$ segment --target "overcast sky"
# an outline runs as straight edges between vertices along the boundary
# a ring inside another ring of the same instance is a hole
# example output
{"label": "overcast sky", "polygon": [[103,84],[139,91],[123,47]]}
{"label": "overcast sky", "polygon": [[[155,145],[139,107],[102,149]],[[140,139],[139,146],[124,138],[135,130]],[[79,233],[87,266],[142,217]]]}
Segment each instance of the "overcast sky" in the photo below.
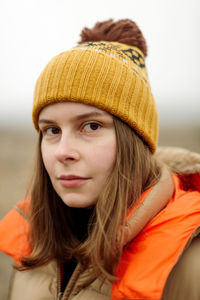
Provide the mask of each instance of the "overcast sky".
{"label": "overcast sky", "polygon": [[31,113],[32,99],[35,82],[39,74],[48,61],[55,55],[76,45],[82,28],[93,26],[96,21],[102,21],[111,18],[115,20],[129,18],[135,21],[141,29],[147,41],[148,49],[147,68],[153,92],[155,97],[162,122],[174,118],[178,120],[182,117],[186,122],[199,121],[200,105],[200,0],[128,0],[124,1],[110,0],[102,1],[88,0],[1,0],[0,9],[0,117],[0,124],[6,122],[17,124],[24,122],[31,125]]}

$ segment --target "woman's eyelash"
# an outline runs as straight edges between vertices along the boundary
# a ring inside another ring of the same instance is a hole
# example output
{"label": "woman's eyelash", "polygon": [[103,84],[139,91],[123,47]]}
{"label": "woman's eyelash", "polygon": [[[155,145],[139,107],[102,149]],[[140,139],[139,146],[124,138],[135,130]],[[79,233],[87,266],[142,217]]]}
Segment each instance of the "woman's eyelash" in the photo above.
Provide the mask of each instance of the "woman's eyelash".
{"label": "woman's eyelash", "polygon": [[[46,127],[41,129],[41,132],[44,134],[48,134],[49,133],[51,135],[57,134],[61,131],[60,130],[58,127],[54,126],[48,126]],[[52,132],[49,132],[50,131]]]}
{"label": "woman's eyelash", "polygon": [[[84,130],[85,129],[87,130],[85,131],[91,131],[89,132],[95,131],[103,126],[97,122],[93,121],[94,122],[87,122],[87,123],[83,125]],[[85,127],[91,127],[89,128],[88,128],[86,129],[87,128]]]}
{"label": "woman's eyelash", "polygon": [[[81,125],[81,131],[85,132],[90,133],[94,132],[103,127],[104,126],[100,123],[96,121],[88,121],[90,122],[85,122],[85,123]],[[47,125],[49,126],[43,127],[40,130],[43,135],[47,135],[52,136],[60,133],[60,128],[56,127],[58,126],[53,126]]]}

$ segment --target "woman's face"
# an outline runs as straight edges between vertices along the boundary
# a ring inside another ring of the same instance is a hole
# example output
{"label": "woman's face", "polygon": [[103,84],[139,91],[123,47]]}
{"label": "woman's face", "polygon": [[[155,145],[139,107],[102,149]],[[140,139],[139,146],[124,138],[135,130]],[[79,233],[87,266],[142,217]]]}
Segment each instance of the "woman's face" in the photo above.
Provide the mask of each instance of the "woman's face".
{"label": "woman's face", "polygon": [[41,146],[43,161],[53,186],[55,190],[65,204],[71,207],[89,207],[95,204],[100,194],[104,188],[106,181],[114,166],[116,158],[116,138],[113,117],[108,113],[95,107],[79,103],[67,102],[63,102],[46,106],[41,112],[39,116],[39,127],[43,136]]}

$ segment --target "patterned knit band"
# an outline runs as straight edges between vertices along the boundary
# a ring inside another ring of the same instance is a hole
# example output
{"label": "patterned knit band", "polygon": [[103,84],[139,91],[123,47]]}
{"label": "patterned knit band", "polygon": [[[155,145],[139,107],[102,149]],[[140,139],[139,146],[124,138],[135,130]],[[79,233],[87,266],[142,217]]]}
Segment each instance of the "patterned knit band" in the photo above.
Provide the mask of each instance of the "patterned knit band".
{"label": "patterned knit band", "polygon": [[59,102],[68,101],[77,102],[95,106],[108,112],[121,119],[134,129],[150,148],[153,153],[156,149],[158,134],[158,118],[156,108],[147,77],[143,53],[138,48],[120,43],[116,42],[108,42],[102,41],[100,42],[91,42],[83,43],[78,46],[55,57],[49,62],[41,74],[36,84],[32,116],[35,128],[38,130],[38,119],[40,111],[47,105]]}

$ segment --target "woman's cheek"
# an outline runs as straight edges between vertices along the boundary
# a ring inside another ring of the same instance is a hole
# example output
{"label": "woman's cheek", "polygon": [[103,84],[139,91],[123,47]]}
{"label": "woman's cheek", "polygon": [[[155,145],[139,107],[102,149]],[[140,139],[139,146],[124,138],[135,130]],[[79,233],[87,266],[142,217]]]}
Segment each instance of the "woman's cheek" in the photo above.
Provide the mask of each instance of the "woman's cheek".
{"label": "woman's cheek", "polygon": [[46,169],[48,173],[50,173],[50,169],[52,165],[53,161],[53,157],[52,152],[47,145],[43,142],[41,145],[41,150],[43,162]]}
{"label": "woman's cheek", "polygon": [[116,160],[116,151],[117,153],[116,146],[116,139],[114,138],[112,138],[105,144],[94,152],[95,153],[99,155],[96,155],[96,161],[99,165],[99,169],[100,168],[108,175],[112,170],[115,164]]}

